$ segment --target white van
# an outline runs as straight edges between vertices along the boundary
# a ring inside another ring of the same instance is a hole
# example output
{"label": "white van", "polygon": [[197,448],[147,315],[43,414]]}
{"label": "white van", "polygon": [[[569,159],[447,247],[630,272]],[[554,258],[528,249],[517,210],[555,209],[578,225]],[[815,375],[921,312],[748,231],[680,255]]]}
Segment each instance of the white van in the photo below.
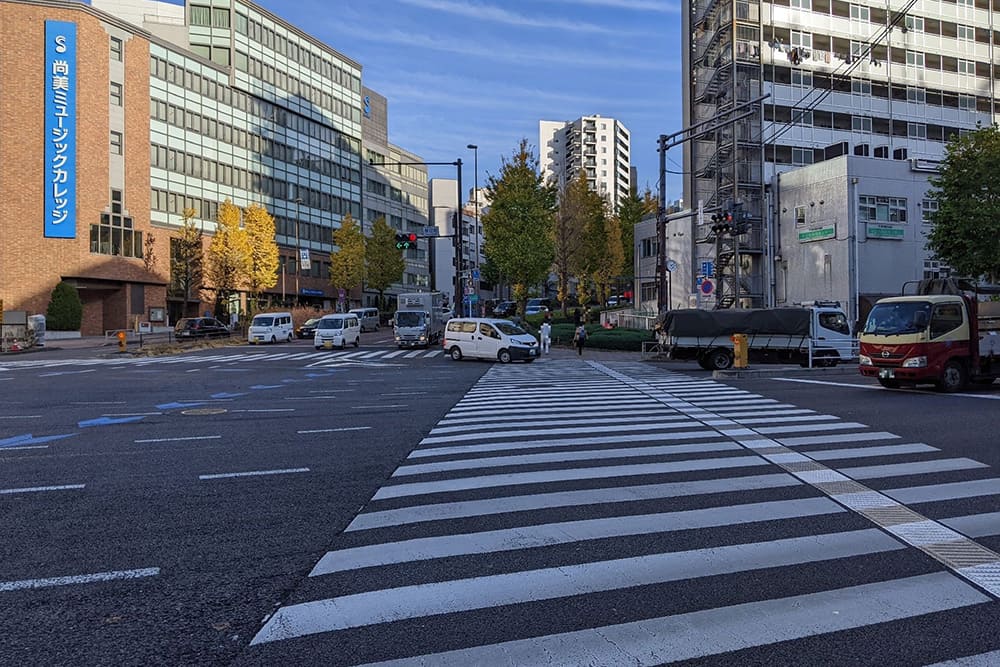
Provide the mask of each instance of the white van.
{"label": "white van", "polygon": [[274,313],[262,313],[254,316],[248,330],[248,342],[252,344],[257,343],[275,343],[279,341],[292,342],[294,335],[291,312],[276,312]]}
{"label": "white van", "polygon": [[514,360],[533,361],[539,354],[538,341],[531,335],[509,320],[485,318],[453,318],[448,321],[445,330],[443,347],[445,351],[456,362],[464,357],[498,360],[502,363],[509,363]]}
{"label": "white van", "polygon": [[358,308],[352,309],[348,312],[357,315],[360,322],[362,332],[369,331],[379,331],[379,311],[375,308]]}
{"label": "white van", "polygon": [[361,328],[359,318],[353,313],[324,315],[316,324],[314,336],[314,347],[318,350],[328,346],[333,347],[345,348],[349,342],[358,348],[360,341]]}

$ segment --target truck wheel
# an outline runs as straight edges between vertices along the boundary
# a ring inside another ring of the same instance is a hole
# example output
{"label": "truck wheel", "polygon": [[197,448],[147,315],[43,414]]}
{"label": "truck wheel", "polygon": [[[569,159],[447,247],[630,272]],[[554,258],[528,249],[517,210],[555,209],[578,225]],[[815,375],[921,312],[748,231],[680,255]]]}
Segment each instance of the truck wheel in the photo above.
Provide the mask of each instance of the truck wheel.
{"label": "truck wheel", "polygon": [[461,350],[458,346],[454,346],[450,349],[449,353],[451,357],[454,361],[460,361],[463,357]]}
{"label": "truck wheel", "polygon": [[935,385],[938,391],[947,393],[951,393],[959,391],[965,387],[967,381],[967,377],[964,366],[960,362],[954,361],[950,361],[946,365],[942,373],[941,378]]}
{"label": "truck wheel", "polygon": [[880,385],[886,388],[893,389],[899,389],[900,385],[899,381],[891,379],[881,378],[877,378]]}
{"label": "truck wheel", "polygon": [[725,370],[731,367],[733,362],[733,356],[731,352],[725,349],[719,348],[709,352],[705,359],[709,370]]}
{"label": "truck wheel", "polygon": [[505,364],[509,364],[512,359],[510,352],[506,349],[502,349],[498,354],[498,359],[501,363]]}

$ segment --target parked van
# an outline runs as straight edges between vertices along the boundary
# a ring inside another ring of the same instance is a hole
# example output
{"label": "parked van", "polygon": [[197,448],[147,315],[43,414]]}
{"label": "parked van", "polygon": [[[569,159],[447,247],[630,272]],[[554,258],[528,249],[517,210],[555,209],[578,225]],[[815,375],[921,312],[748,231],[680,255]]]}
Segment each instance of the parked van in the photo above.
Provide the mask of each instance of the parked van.
{"label": "parked van", "polygon": [[355,314],[359,319],[362,332],[371,331],[378,331],[380,323],[379,320],[379,311],[375,308],[354,308],[348,312]]}
{"label": "parked van", "polygon": [[318,350],[328,345],[332,347],[336,346],[342,349],[346,347],[348,343],[358,347],[360,343],[361,326],[358,316],[353,313],[324,315],[317,323],[314,335],[314,347]]}
{"label": "parked van", "polygon": [[530,362],[537,358],[539,349],[538,342],[534,337],[509,320],[486,318],[453,318],[448,321],[445,330],[443,347],[445,351],[456,362],[464,357],[498,360],[502,363],[509,363],[515,360]]}
{"label": "parked van", "polygon": [[262,313],[254,316],[248,330],[248,342],[252,344],[257,343],[275,343],[279,341],[292,342],[294,335],[292,317],[290,312],[276,312],[274,313]]}

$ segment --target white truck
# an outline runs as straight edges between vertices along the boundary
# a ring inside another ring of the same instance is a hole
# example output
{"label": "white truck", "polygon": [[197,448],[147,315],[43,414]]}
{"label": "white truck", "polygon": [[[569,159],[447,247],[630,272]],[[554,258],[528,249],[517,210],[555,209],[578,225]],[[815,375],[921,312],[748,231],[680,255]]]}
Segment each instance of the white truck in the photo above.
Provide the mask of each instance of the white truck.
{"label": "white truck", "polygon": [[747,334],[748,362],[753,363],[795,362],[805,366],[834,366],[838,363],[856,357],[849,321],[838,302],[817,302],[807,307],[716,310],[684,309],[667,312],[657,326],[657,335],[661,348],[669,359],[696,360],[703,369],[723,371],[733,365],[733,334]]}
{"label": "white truck", "polygon": [[434,291],[400,294],[397,298],[397,310],[393,318],[394,340],[398,348],[415,347],[427,347],[438,344],[443,338],[445,322],[443,316],[443,293]]}

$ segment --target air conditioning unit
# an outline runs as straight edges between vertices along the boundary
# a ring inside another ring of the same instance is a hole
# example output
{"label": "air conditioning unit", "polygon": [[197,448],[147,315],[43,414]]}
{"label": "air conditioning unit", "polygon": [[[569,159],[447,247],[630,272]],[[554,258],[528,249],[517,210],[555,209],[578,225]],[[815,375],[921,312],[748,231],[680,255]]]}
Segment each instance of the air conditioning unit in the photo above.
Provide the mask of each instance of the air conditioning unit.
{"label": "air conditioning unit", "polygon": [[912,171],[936,173],[939,169],[940,161],[926,158],[911,158],[910,161]]}

